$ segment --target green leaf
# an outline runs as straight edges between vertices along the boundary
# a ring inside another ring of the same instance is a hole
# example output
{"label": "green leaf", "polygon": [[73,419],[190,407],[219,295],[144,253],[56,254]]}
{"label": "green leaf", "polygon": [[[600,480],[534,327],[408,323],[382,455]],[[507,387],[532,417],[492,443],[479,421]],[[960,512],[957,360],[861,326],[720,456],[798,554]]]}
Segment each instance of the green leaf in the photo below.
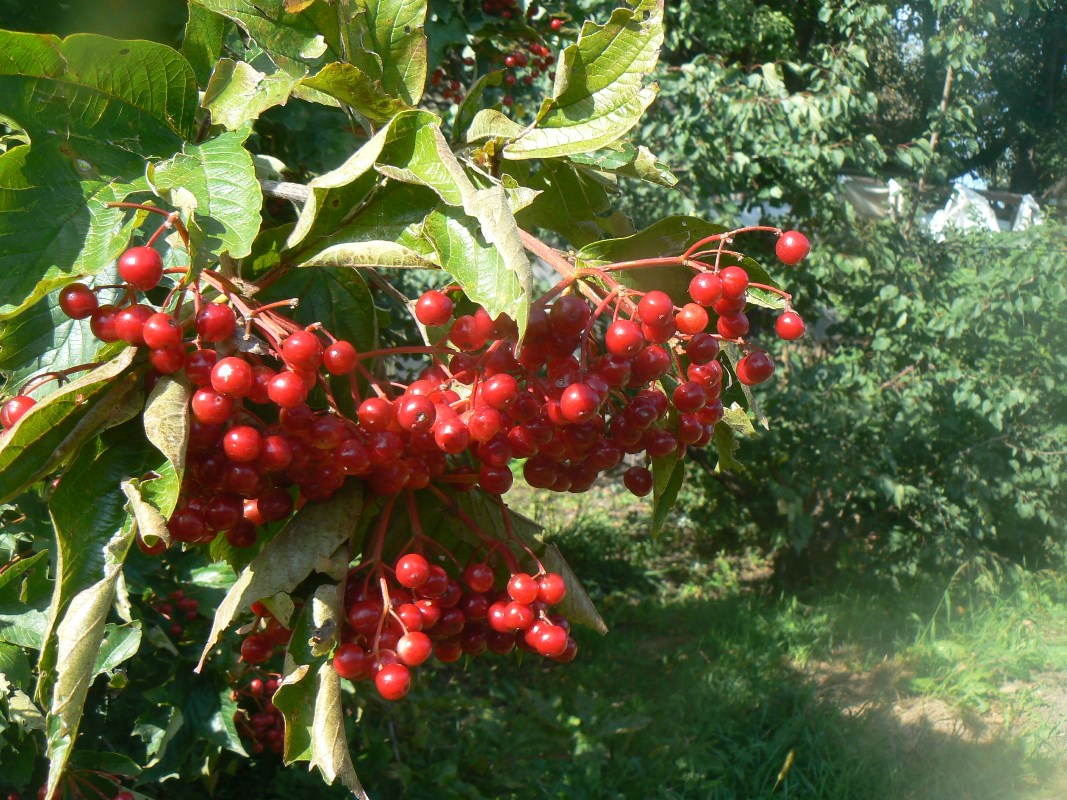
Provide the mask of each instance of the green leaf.
{"label": "green leaf", "polygon": [[529,206],[517,214],[517,221],[525,228],[542,228],[558,233],[572,246],[579,248],[601,239],[610,223],[611,202],[603,185],[561,160],[545,160],[538,172],[524,181],[529,186],[542,191]]}
{"label": "green leaf", "polygon": [[159,725],[152,721],[143,714],[139,717],[132,731],[132,735],[144,741],[146,750],[144,766],[146,770],[152,768],[162,761],[168,745],[184,724],[184,716],[180,710],[172,706],[158,706],[157,711],[165,711],[165,719],[158,720]]}
{"label": "green leaf", "polygon": [[223,17],[217,15],[194,3],[190,3],[188,7],[189,16],[185,29],[181,49],[182,54],[191,65],[199,85],[207,85],[213,69],[222,51],[227,22]]}
{"label": "green leaf", "polygon": [[206,235],[210,252],[215,255],[226,252],[237,259],[248,255],[261,223],[262,194],[251,156],[242,145],[249,131],[227,132],[199,145],[187,145],[182,153],[167,161],[148,167],[148,178],[154,189],[171,204],[193,215]]}
{"label": "green leaf", "polygon": [[331,784],[339,777],[344,785],[360,798],[367,798],[353,767],[344,725],[344,717],[339,678],[333,668],[331,656],[342,628],[344,581],[336,584],[327,583],[318,587],[294,625],[292,638],[286,653],[284,677],[273,701],[285,718],[285,739],[284,760],[287,765],[302,760],[318,768],[324,779]]}
{"label": "green leaf", "polygon": [[628,142],[618,142],[590,154],[572,154],[568,160],[577,165],[592,169],[598,172],[639,179],[668,188],[675,186],[678,181],[669,168],[644,146],[635,147]]}
{"label": "green leaf", "polygon": [[66,316],[59,306],[57,294],[50,294],[13,318],[0,323],[0,369],[4,374],[10,387],[20,385],[29,378],[47,371],[58,372],[73,366],[93,362],[107,346],[92,334],[89,319],[75,320]]}
{"label": "green leaf", "polygon": [[125,41],[92,34],[77,34],[62,40],[56,37],[0,30],[0,108],[26,130],[36,145],[56,136],[74,141],[87,140],[146,157],[165,157],[176,151],[184,140],[192,139],[196,130],[197,87],[192,68],[178,52],[162,44],[145,41]]}
{"label": "green leaf", "polygon": [[105,625],[103,638],[93,666],[93,676],[110,671],[137,653],[141,642],[141,624],[139,620],[121,625],[109,624]]}
{"label": "green leaf", "polygon": [[358,114],[375,123],[384,123],[402,111],[410,109],[410,105],[397,97],[386,92],[380,80],[371,77],[357,66],[347,63],[332,63],[327,65],[315,75],[302,80],[301,84],[334,98],[349,106]]}
{"label": "green leaf", "polygon": [[656,84],[645,85],[645,78],[655,69],[663,39],[662,5],[647,3],[636,9],[616,9],[607,23],[601,26],[586,22],[578,40],[563,51],[557,67],[552,96],[544,101],[532,126],[524,128],[493,109],[482,110],[475,118],[468,133],[468,143],[499,136],[508,140],[501,151],[504,158],[517,159],[554,157],[591,152],[618,140],[634,127],[657,93]]}
{"label": "green leaf", "polygon": [[290,593],[314,571],[329,574],[336,568],[335,552],[347,545],[348,539],[359,519],[363,505],[362,493],[357,484],[349,483],[326,502],[307,505],[296,514],[279,534],[268,542],[248,567],[243,570],[216,610],[211,631],[196,670],[201,670],[208,654],[237,614],[249,608],[255,600],[282,592]]}
{"label": "green leaf", "polygon": [[69,763],[73,769],[92,769],[118,776],[133,777],[139,776],[143,770],[129,757],[120,753],[83,750],[77,750],[71,755]]}
{"label": "green leaf", "polygon": [[299,298],[299,304],[291,316],[303,326],[319,322],[336,337],[347,340],[359,350],[373,350],[377,345],[377,327],[372,295],[363,278],[355,269],[308,269],[292,270],[257,296],[265,301]]}
{"label": "green leaf", "polygon": [[94,676],[94,667],[102,644],[106,620],[114,599],[116,585],[122,565],[133,539],[132,528],[118,530],[104,543],[102,556],[103,564],[102,574],[96,582],[73,596],[55,631],[55,679],[47,719],[47,753],[49,761],[47,798],[54,795],[77,736],[86,697]]}
{"label": "green leaf", "polygon": [[[32,676],[32,670],[28,659],[21,648],[12,644],[2,643],[0,647],[0,675],[17,688],[24,690],[28,689]],[[1,700],[4,694],[0,693]]]}
{"label": "green leaf", "polygon": [[669,514],[675,503],[680,489],[684,481],[685,467],[685,461],[678,458],[677,454],[673,453],[667,456],[652,459],[653,489],[653,511],[651,523],[651,532],[654,537],[661,532]]}
{"label": "green leaf", "polygon": [[184,474],[189,433],[189,402],[192,395],[192,388],[184,378],[161,376],[153,388],[146,402],[143,414],[143,423],[147,438],[166,458],[173,466],[179,482]]}
{"label": "green leaf", "polygon": [[285,105],[298,80],[284,71],[262,72],[246,62],[236,62],[230,59],[220,59],[215,66],[205,90],[202,104],[211,114],[211,121],[231,131],[236,131],[250,121],[258,118],[263,111],[278,105]]}
{"label": "green leaf", "polygon": [[[117,258],[127,246],[137,219],[121,209],[109,208],[105,204],[124,200],[131,192],[147,190],[147,184],[139,173],[143,168],[137,160],[111,158],[111,154],[82,146],[76,148],[54,138],[33,146],[17,146],[0,155],[0,320],[11,318],[57,288],[83,277],[97,274]],[[105,176],[123,175],[127,182],[109,182]]]}
{"label": "green leaf", "polygon": [[418,105],[426,82],[427,64],[427,44],[424,28],[427,0],[357,0],[356,20],[362,27],[359,43],[353,42],[351,59],[366,74],[380,83],[385,93],[412,107]]}
{"label": "green leaf", "polygon": [[0,503],[18,495],[27,487],[60,466],[76,453],[79,447],[101,430],[124,422],[139,411],[141,405],[139,381],[135,372],[126,372],[136,353],[135,348],[127,348],[114,359],[41,400],[0,440]]}

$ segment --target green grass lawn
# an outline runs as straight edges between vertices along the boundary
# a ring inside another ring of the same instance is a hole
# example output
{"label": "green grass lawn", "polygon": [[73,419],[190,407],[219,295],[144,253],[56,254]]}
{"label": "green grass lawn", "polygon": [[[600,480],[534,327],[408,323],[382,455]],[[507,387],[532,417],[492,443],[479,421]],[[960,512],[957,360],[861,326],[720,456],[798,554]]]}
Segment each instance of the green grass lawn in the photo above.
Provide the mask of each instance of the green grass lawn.
{"label": "green grass lawn", "polygon": [[[787,595],[771,589],[766,567],[755,560],[722,560],[682,533],[651,544],[636,523],[623,524],[633,505],[610,504],[611,513],[564,505],[535,509],[590,590],[611,630],[607,637],[579,630],[579,660],[566,666],[486,658],[448,668],[423,670],[409,699],[396,705],[370,699],[359,724],[357,770],[374,800],[389,798],[599,798],[781,798],[830,800],[927,799],[949,800],[1048,799],[1067,797],[1067,582],[1047,573],[998,575],[966,566],[935,591],[876,591],[850,586]],[[277,796],[311,796],[311,783],[292,775],[271,777]]]}

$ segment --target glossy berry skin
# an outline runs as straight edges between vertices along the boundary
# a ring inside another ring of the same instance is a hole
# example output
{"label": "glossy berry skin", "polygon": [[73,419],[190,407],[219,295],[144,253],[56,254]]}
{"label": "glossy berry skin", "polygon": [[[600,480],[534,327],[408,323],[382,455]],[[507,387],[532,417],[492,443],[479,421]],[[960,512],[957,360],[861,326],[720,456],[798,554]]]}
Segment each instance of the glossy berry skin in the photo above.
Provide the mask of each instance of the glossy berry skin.
{"label": "glossy berry skin", "polygon": [[519,394],[519,385],[514,377],[506,373],[500,373],[487,379],[480,390],[479,397],[485,404],[498,411],[505,411],[511,407],[517,399]]}
{"label": "glossy berry skin", "polygon": [[184,348],[177,346],[165,349],[151,350],[149,354],[149,361],[157,372],[164,375],[169,375],[179,372],[185,364],[186,356]]}
{"label": "glossy berry skin", "polygon": [[432,655],[433,646],[429,636],[419,631],[409,631],[398,640],[396,647],[397,656],[404,665],[411,667],[417,666],[425,662]]}
{"label": "glossy berry skin", "polygon": [[553,329],[558,333],[565,335],[575,335],[583,331],[591,316],[591,311],[587,302],[583,299],[575,295],[566,295],[556,301],[549,313],[549,318]]}
{"label": "glossy berry skin", "polygon": [[616,320],[608,328],[605,338],[605,347],[611,355],[624,358],[630,358],[636,355],[646,344],[639,325],[629,320]]}
{"label": "glossy berry skin", "polygon": [[562,576],[556,573],[547,573],[538,580],[538,600],[550,606],[555,605],[562,601],[566,595],[566,586]]}
{"label": "glossy berry skin", "polygon": [[452,318],[454,307],[452,300],[445,294],[436,290],[429,290],[419,297],[415,306],[415,315],[419,322],[430,327],[436,327],[446,325]]}
{"label": "glossy berry skin", "polygon": [[143,341],[149,348],[161,350],[177,346],[182,342],[184,334],[181,325],[173,316],[160,312],[150,314],[145,321],[142,332]]}
{"label": "glossy berry skin", "polygon": [[560,409],[565,419],[573,423],[580,423],[591,419],[596,413],[600,404],[600,395],[586,383],[573,383],[565,389],[560,399]]}
{"label": "glossy berry skin", "polygon": [[342,375],[350,373],[355,369],[358,359],[356,348],[350,343],[343,340],[338,340],[325,349],[323,356],[323,364],[328,372],[334,375]]}
{"label": "glossy berry skin", "polygon": [[722,284],[718,275],[710,272],[704,272],[696,275],[690,282],[689,291],[690,296],[695,303],[704,307],[711,307],[719,300],[722,294]]}
{"label": "glossy berry skin", "polygon": [[629,491],[636,496],[643,497],[647,495],[652,491],[653,485],[653,477],[651,473],[647,468],[636,466],[627,470],[623,477],[624,484]]}
{"label": "glossy berry skin", "polygon": [[395,565],[396,577],[398,583],[406,588],[415,589],[422,587],[430,577],[431,569],[429,563],[422,555],[415,553],[410,553],[401,557]]}
{"label": "glossy berry skin", "polygon": [[99,302],[94,292],[83,283],[74,283],[64,288],[59,295],[59,305],[64,314],[72,319],[81,320],[89,317],[99,308]]}
{"label": "glossy berry skin", "polygon": [[691,335],[699,334],[705,330],[709,322],[709,317],[704,307],[696,303],[688,303],[681,308],[675,319],[677,330],[684,334]]}
{"label": "glossy berry skin", "polygon": [[273,652],[273,646],[268,638],[262,634],[252,634],[244,639],[241,645],[241,655],[244,660],[251,664],[262,664],[270,658]]}
{"label": "glossy berry skin", "polygon": [[348,642],[340,645],[335,652],[333,660],[334,671],[341,677],[350,680],[356,680],[368,676],[370,656],[359,644]]}
{"label": "glossy berry skin", "polygon": [[114,320],[115,331],[119,339],[139,347],[145,344],[144,334],[144,326],[148,319],[153,315],[153,311],[146,306],[135,304],[117,311]]}
{"label": "glossy berry skin", "polygon": [[722,297],[731,300],[737,300],[744,296],[749,284],[749,279],[745,270],[737,266],[729,266],[720,271],[719,276],[722,286]]}
{"label": "glossy berry skin", "polygon": [[535,579],[526,573],[515,573],[509,580],[507,587],[507,591],[510,597],[516,602],[522,604],[530,604],[537,600],[539,588]]}
{"label": "glossy berry skin", "polygon": [[9,400],[0,407],[0,424],[4,429],[8,429],[14,426],[36,403],[34,399],[26,395],[18,395]]}
{"label": "glossy berry skin", "polygon": [[546,657],[556,657],[562,655],[566,649],[568,637],[567,633],[562,627],[554,625],[545,625],[537,632],[534,645],[538,653]]}
{"label": "glossy berry skin", "polygon": [[247,396],[252,389],[254,377],[252,367],[245,360],[235,357],[227,357],[217,362],[211,372],[211,384],[213,389],[220,394],[235,398],[241,398]]}
{"label": "glossy berry skin", "polygon": [[151,247],[143,246],[130,248],[119,258],[118,271],[123,280],[140,291],[148,291],[158,285],[162,277],[163,271],[163,263],[160,254]]}
{"label": "glossy berry skin", "polygon": [[213,389],[205,387],[196,391],[191,400],[191,408],[194,418],[206,425],[220,425],[226,422],[232,414],[234,409],[234,403],[231,398],[221,395]]}
{"label": "glossy berry skin", "polygon": [[783,263],[789,266],[794,266],[804,259],[810,251],[810,243],[805,235],[797,231],[786,231],[779,239],[776,245],[776,254]]}
{"label": "glossy berry skin", "polygon": [[717,339],[708,334],[699,333],[693,336],[686,346],[686,354],[692,364],[706,364],[712,361],[718,357],[720,350],[720,346]]}
{"label": "glossy berry skin", "polygon": [[791,310],[787,310],[780,315],[776,321],[775,328],[777,335],[784,340],[795,340],[803,336],[805,329],[805,325],[801,317],[795,312]]}
{"label": "glossy berry skin", "polygon": [[383,667],[378,671],[375,677],[375,685],[380,695],[386,700],[395,701],[404,697],[410,689],[411,685],[410,670],[402,664],[391,664]]}
{"label": "glossy berry skin", "polygon": [[737,364],[735,370],[739,381],[746,385],[755,385],[763,382],[770,378],[774,371],[774,362],[765,352],[757,351],[744,356]]}
{"label": "glossy berry skin", "polygon": [[202,306],[195,319],[195,327],[199,336],[206,342],[215,343],[224,341],[232,336],[236,328],[236,315],[230,306],[217,303],[209,303]]}
{"label": "glossy berry skin", "polygon": [[719,334],[725,339],[737,339],[745,336],[749,331],[749,322],[747,316],[742,312],[735,312],[737,313],[722,316],[718,319],[716,327]]}
{"label": "glossy berry skin", "polygon": [[268,396],[271,402],[283,409],[291,409],[301,405],[307,398],[308,390],[303,380],[299,374],[289,371],[283,371],[274,376],[268,384]]}
{"label": "glossy berry skin", "polygon": [[186,375],[194,386],[203,387],[210,385],[210,377],[212,369],[217,361],[217,353],[213,350],[202,350],[196,350],[189,354],[186,360]]}
{"label": "glossy berry skin", "polygon": [[674,305],[669,295],[659,290],[653,290],[644,295],[638,305],[638,315],[643,323],[648,326],[657,327],[666,325],[672,319],[674,312]]}
{"label": "glossy berry skin", "polygon": [[230,460],[239,463],[249,463],[258,459],[262,451],[262,437],[258,430],[250,426],[242,425],[233,427],[223,436],[223,445],[224,451]]}
{"label": "glossy berry skin", "polygon": [[287,338],[281,348],[281,356],[288,366],[295,371],[310,371],[317,370],[322,363],[323,349],[321,342],[314,334],[306,331],[296,331]]}
{"label": "glossy berry skin", "polygon": [[396,404],[396,421],[405,430],[412,433],[429,431],[436,420],[436,408],[433,402],[424,396],[407,396],[399,399]]}

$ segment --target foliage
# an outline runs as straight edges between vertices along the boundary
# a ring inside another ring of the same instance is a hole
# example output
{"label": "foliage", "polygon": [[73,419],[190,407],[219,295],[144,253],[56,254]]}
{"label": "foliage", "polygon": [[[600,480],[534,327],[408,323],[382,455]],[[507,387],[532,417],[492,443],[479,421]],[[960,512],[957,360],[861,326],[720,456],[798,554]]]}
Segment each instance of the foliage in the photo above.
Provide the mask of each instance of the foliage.
{"label": "foliage", "polygon": [[[782,230],[713,225],[697,217],[667,217],[639,232],[608,203],[604,187],[623,179],[669,187],[677,180],[649,149],[627,139],[658,93],[652,79],[664,36],[662,1],[637,0],[584,23],[532,6],[518,19],[488,12],[456,23],[455,9],[402,0],[190,0],[181,42],[0,30],[0,111],[7,126],[0,158],[0,359],[5,397],[0,453],[5,553],[1,642],[17,692],[0,758],[18,762],[10,778],[20,792],[38,782],[45,798],[86,796],[202,775],[209,790],[244,757],[302,763],[358,796],[366,796],[355,769],[374,751],[355,723],[377,703],[407,694],[411,668],[433,653],[442,661],[517,648],[567,663],[577,654],[570,622],[606,631],[604,622],[558,549],[498,499],[512,485],[511,455],[528,459],[521,472],[532,486],[581,493],[631,454],[626,486],[653,497],[652,532],[662,529],[683,483],[685,449],[707,446],[730,465],[738,436],[750,433],[750,389],[774,368],[764,350],[746,339],[744,308],[787,309],[788,296],[758,263],[732,248],[734,236]],[[429,271],[446,292],[407,299],[394,269]],[[727,288],[675,319],[696,272]],[[607,361],[595,350],[621,313],[635,334]],[[530,253],[560,273],[548,290],[535,283]],[[544,230],[581,250],[570,258],[533,235]],[[722,293],[718,335],[709,335],[707,310]],[[24,12],[30,30],[49,23],[32,9]],[[522,84],[498,68],[527,68]],[[415,559],[412,573],[393,566],[401,556]],[[465,97],[454,74],[473,79]]]}

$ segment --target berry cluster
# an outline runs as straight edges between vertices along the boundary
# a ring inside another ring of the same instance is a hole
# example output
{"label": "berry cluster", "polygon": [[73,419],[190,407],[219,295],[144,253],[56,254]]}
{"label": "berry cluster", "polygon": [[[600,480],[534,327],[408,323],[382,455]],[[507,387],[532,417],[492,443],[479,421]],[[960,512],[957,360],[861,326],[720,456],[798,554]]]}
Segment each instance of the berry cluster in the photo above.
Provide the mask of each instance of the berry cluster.
{"label": "berry cluster", "polygon": [[450,576],[442,566],[432,564],[420,553],[407,553],[398,559],[390,576],[382,572],[376,584],[358,568],[350,573],[345,592],[346,629],[332,661],[339,676],[355,681],[373,679],[380,696],[395,701],[407,694],[411,684],[410,669],[424,663],[433,655],[442,663],[454,663],[465,654],[473,657],[488,652],[506,656],[518,647],[565,664],[575,658],[578,646],[569,635],[570,624],[562,615],[548,613],[548,608],[562,601],[567,589],[560,575],[543,571],[535,577],[523,572],[510,572],[505,589],[497,590],[497,572],[485,561],[472,561],[462,569],[461,580]]}
{"label": "berry cluster", "polygon": [[166,599],[159,598],[152,602],[151,608],[169,622],[169,631],[172,637],[179,639],[184,635],[185,627],[180,620],[192,622],[200,618],[199,607],[199,599],[187,597],[183,589],[177,589],[170,592]]}
{"label": "berry cluster", "polygon": [[[99,340],[143,347],[150,385],[165,375],[185,380],[191,387],[187,466],[177,507],[167,522],[172,541],[190,545],[212,541],[221,533],[234,548],[252,546],[262,526],[283,521],[304,504],[328,499],[351,479],[380,500],[382,510],[345,587],[345,621],[333,662],[339,675],[354,680],[373,679],[380,696],[394,701],[408,693],[412,669],[434,655],[441,661],[518,649],[566,663],[578,652],[565,617],[549,611],[568,591],[560,575],[548,572],[515,532],[500,497],[513,483],[512,463],[521,459],[524,481],[538,490],[585,492],[602,474],[619,474],[631,493],[644,497],[654,486],[648,462],[709,444],[724,415],[722,392],[734,381],[755,386],[774,372],[773,359],[751,341],[746,310],[751,292],[780,297],[776,333],[789,341],[804,334],[804,323],[791,306],[791,296],[774,286],[754,283],[729,245],[740,232],[766,231],[778,234],[777,257],[793,266],[808,254],[805,236],[772,228],[747,228],[706,237],[680,254],[578,269],[548,247],[541,252],[563,278],[531,305],[524,337],[505,313],[494,318],[453,285],[426,291],[412,304],[414,317],[429,330],[431,344],[359,351],[353,343],[335,338],[322,324],[299,325],[285,313],[296,301],[259,304],[218,271],[166,268],[152,243],[168,226],[187,236],[176,215],[146,206],[119,204],[166,214],[166,221],[146,245],[130,248],[119,260],[121,302],[100,304],[96,289],[77,282],[61,290],[59,306],[72,319],[85,320]],[[464,565],[420,527],[416,497],[429,498],[457,521],[482,555]],[[255,670],[288,643],[292,633],[257,602],[256,621],[240,645],[241,659]],[[677,299],[660,290],[639,291],[618,279],[626,270],[689,269],[688,294]],[[501,528],[486,531],[464,511],[463,494],[477,488],[501,509]],[[268,699],[243,722],[250,737],[274,750],[279,729]],[[430,361],[413,380],[385,379],[374,362],[415,355]],[[180,611],[190,620],[198,614],[196,601],[177,591],[154,606],[181,636]],[[0,420],[7,429],[33,410],[32,382],[0,408]],[[167,545],[138,542],[145,553],[159,553]],[[406,519],[395,525],[394,508],[406,506]],[[454,573],[423,555],[432,550]],[[405,554],[389,563],[381,555],[386,551]],[[538,568],[525,569],[516,553]]]}
{"label": "berry cluster", "polygon": [[280,755],[284,747],[284,717],[272,702],[274,695],[280,684],[280,675],[256,670],[245,674],[241,677],[247,681],[241,688],[233,691],[233,699],[239,702],[239,708],[233,717],[239,736],[251,741],[251,752],[256,753],[269,752]]}

